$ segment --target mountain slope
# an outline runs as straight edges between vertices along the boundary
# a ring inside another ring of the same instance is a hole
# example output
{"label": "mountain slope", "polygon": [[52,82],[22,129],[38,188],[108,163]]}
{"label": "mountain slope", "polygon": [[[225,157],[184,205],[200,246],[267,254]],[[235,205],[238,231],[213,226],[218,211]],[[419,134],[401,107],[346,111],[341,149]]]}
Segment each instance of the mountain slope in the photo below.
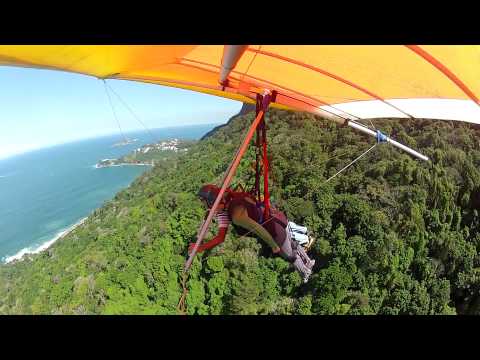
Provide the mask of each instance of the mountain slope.
{"label": "mountain slope", "polygon": [[[419,162],[385,144],[380,145],[343,174],[326,183],[326,179],[369,147],[374,141],[347,128],[339,127],[308,114],[271,110],[267,115],[271,161],[272,197],[275,203],[297,222],[307,225],[318,237],[311,254],[317,261],[315,273],[306,286],[283,259],[272,257],[255,238],[240,238],[231,230],[224,244],[195,258],[188,283],[187,309],[190,314],[425,314],[480,313],[480,220],[478,209],[480,198],[480,130],[464,124],[435,121],[378,120],[375,125],[398,140],[418,149],[434,160],[430,163]],[[249,114],[232,118],[227,126],[218,129],[179,158],[157,165],[91,215],[85,223],[45,252],[20,263],[0,267],[0,313],[91,314],[175,314],[181,292],[180,277],[188,243],[193,242],[204,212],[195,195],[201,184],[220,181],[254,115]],[[249,149],[234,182],[248,183],[252,174],[253,149]]]}
{"label": "mountain slope", "polygon": [[255,111],[255,105],[246,103],[243,103],[242,107],[238,113],[233,116],[224,124],[218,126],[214,128],[210,131],[203,135],[200,140],[204,140],[216,133],[218,130],[229,125],[235,118],[248,114],[250,112]]}

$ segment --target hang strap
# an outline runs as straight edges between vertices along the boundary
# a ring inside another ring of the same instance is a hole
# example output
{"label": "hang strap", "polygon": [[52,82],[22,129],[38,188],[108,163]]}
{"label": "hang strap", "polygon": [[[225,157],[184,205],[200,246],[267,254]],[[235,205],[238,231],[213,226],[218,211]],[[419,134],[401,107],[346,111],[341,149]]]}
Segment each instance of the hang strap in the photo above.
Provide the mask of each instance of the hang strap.
{"label": "hang strap", "polygon": [[[272,90],[272,93],[262,96],[257,96],[256,107],[256,112],[257,116],[263,110],[263,114],[260,120],[259,126],[257,127],[256,148],[257,146],[255,169],[255,183],[254,188],[252,191],[258,202],[264,205],[263,219],[268,220],[270,216],[270,204],[269,181],[269,165],[267,147],[267,139],[265,119],[264,116],[270,102],[274,102],[276,97],[276,92]],[[263,171],[263,187],[264,193],[262,202],[260,187],[260,178],[262,175]],[[263,166],[260,168],[260,159],[261,157]]]}
{"label": "hang strap", "polygon": [[269,169],[269,165],[267,153],[267,148],[266,127],[264,119],[261,124],[262,136],[263,158],[263,165],[264,187],[264,203],[265,207],[264,212],[264,219],[268,220],[270,216],[270,200],[268,175]]}

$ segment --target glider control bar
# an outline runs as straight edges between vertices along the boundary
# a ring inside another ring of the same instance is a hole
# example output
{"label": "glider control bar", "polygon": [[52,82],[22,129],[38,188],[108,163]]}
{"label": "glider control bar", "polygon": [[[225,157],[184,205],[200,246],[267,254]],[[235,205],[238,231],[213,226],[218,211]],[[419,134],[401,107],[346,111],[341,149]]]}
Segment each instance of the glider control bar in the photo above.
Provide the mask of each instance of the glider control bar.
{"label": "glider control bar", "polygon": [[234,158],[223,181],[221,188],[210,210],[206,219],[201,228],[197,237],[197,240],[192,251],[189,256],[184,268],[184,273],[188,273],[191,265],[201,243],[216,212],[218,206],[237,169],[238,166],[258,126],[263,119],[266,112],[270,104],[272,94],[270,91],[266,91],[261,97],[262,105],[257,114]]}
{"label": "glider control bar", "polygon": [[372,136],[376,138],[378,143],[389,143],[398,148],[412,155],[417,158],[425,161],[429,161],[428,157],[400,143],[392,139],[378,130],[374,131],[356,122],[352,121],[347,121],[347,125],[355,129]]}

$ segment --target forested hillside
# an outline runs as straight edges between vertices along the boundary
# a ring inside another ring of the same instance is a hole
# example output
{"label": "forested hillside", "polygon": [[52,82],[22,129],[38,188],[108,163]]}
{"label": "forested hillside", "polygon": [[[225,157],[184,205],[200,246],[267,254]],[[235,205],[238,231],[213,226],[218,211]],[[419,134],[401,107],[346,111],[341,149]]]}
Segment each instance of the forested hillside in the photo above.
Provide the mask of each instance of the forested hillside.
{"label": "forested hillside", "polygon": [[[195,258],[188,282],[187,310],[189,314],[480,314],[480,130],[464,123],[427,120],[375,120],[375,126],[399,141],[421,151],[433,160],[428,163],[418,161],[386,144],[380,144],[353,166],[326,184],[325,180],[375,143],[373,139],[309,114],[272,110],[266,116],[271,161],[272,199],[296,223],[307,225],[318,237],[310,254],[316,259],[315,272],[307,284],[303,284],[297,273],[282,258],[274,257],[254,238],[239,238],[232,229],[223,245]],[[220,181],[253,117],[251,112],[235,119],[195,145],[184,155],[157,165],[136,180],[133,184],[92,214],[84,224],[43,253],[16,264],[0,266],[0,313],[85,314],[174,314],[182,292],[181,273],[189,242],[194,242],[204,211],[195,194],[202,184]],[[241,164],[234,183],[250,183],[252,175],[253,147]],[[211,235],[217,230],[212,226]]]}

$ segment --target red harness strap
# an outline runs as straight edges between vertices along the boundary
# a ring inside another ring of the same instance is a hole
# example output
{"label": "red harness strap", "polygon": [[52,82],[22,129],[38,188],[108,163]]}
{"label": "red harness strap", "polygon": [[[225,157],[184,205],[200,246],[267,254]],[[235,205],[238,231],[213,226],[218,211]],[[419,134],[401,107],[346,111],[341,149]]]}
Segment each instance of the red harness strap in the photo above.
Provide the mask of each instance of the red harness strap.
{"label": "red harness strap", "polygon": [[[262,138],[261,125],[264,121],[263,116],[256,130],[256,145],[255,143],[257,149],[256,153],[255,168],[255,181],[254,188],[252,192],[254,197],[256,198],[257,202],[261,202],[260,183],[260,178],[261,174],[260,169],[260,157],[259,150],[262,145]],[[262,107],[262,97],[257,95],[256,104],[256,116],[259,113]]]}
{"label": "red harness strap", "polygon": [[270,216],[270,197],[268,185],[269,185],[268,176],[269,168],[269,164],[267,154],[267,148],[266,127],[265,122],[263,119],[261,124],[262,130],[262,134],[263,160],[264,192],[264,207],[265,205],[264,214],[264,221],[268,220]]}
{"label": "red harness strap", "polygon": [[[256,146],[257,148],[255,170],[255,184],[252,192],[256,198],[257,202],[261,203],[260,180],[261,175],[260,162],[260,157],[261,155],[263,166],[263,175],[264,197],[263,195],[264,212],[263,216],[264,222],[270,218],[270,204],[269,181],[269,165],[267,149],[267,140],[265,118],[264,120],[264,113],[257,128]],[[257,116],[261,110],[266,110],[266,104],[264,103],[265,99],[260,96],[257,96],[256,109]],[[275,102],[276,92],[273,90],[270,101]]]}

